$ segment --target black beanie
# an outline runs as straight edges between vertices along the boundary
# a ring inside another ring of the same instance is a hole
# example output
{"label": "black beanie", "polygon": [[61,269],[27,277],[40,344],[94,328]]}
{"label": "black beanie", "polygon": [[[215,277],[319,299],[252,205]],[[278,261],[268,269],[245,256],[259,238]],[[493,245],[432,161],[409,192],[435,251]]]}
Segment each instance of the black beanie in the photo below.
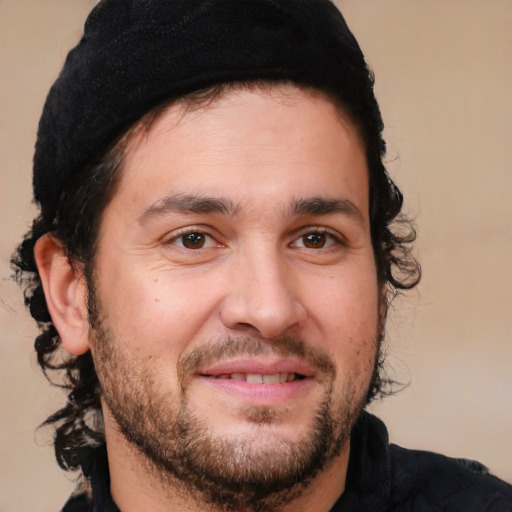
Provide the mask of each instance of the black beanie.
{"label": "black beanie", "polygon": [[373,91],[373,83],[358,44],[337,8],[328,0],[102,0],[87,19],[82,40],[68,55],[61,73],[49,92],[40,121],[34,159],[34,197],[40,203],[42,217],[49,225],[54,221],[62,193],[73,188],[88,165],[98,160],[114,140],[151,108],[161,103],[211,85],[244,80],[292,81],[332,92],[337,95],[362,128],[363,134],[383,150],[381,138],[382,122]]}

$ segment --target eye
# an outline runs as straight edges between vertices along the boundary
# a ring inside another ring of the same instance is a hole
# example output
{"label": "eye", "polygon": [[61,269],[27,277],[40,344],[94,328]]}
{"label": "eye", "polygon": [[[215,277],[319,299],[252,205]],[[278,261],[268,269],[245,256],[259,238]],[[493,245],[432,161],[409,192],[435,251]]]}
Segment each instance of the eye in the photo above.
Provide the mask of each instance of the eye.
{"label": "eye", "polygon": [[170,239],[168,243],[180,247],[191,250],[203,249],[220,245],[215,240],[213,237],[205,233],[198,231],[191,231],[183,233]]}
{"label": "eye", "polygon": [[304,234],[292,243],[292,247],[298,247],[310,249],[325,249],[330,247],[336,244],[341,244],[340,239],[334,235],[324,230],[318,230],[310,232]]}

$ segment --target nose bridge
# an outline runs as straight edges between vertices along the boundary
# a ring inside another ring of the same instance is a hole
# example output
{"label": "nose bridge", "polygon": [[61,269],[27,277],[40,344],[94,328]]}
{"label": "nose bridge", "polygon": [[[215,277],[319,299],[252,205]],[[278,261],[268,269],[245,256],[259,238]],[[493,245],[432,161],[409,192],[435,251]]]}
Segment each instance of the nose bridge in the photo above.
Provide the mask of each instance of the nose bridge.
{"label": "nose bridge", "polygon": [[294,290],[294,285],[285,256],[276,244],[268,243],[253,244],[240,250],[232,277],[229,296],[227,297],[222,311],[224,323],[231,329],[243,330],[251,328],[257,331],[263,338],[271,338],[285,333],[289,328],[303,320],[305,311]]}

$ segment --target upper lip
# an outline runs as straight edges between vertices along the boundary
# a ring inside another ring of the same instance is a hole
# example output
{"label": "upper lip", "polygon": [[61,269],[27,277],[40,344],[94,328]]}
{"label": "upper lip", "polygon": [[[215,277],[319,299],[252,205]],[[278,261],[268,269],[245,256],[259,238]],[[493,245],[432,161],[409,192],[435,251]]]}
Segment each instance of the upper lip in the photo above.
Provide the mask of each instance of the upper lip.
{"label": "upper lip", "polygon": [[295,373],[304,377],[312,377],[314,372],[311,366],[304,362],[293,358],[282,358],[270,359],[267,357],[261,357],[256,356],[250,357],[239,358],[222,361],[203,366],[198,369],[198,374],[203,375],[216,376],[220,375],[238,373],[253,374],[270,375],[278,373]]}

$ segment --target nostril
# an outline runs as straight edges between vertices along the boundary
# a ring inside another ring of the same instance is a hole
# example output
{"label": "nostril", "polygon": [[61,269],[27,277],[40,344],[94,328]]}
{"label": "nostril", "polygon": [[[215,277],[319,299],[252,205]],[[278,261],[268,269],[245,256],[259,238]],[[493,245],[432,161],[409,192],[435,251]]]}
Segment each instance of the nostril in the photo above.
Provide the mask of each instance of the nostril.
{"label": "nostril", "polygon": [[245,322],[238,322],[231,328],[233,329],[241,332],[245,332],[252,333],[260,335],[260,332],[256,327],[249,323]]}

